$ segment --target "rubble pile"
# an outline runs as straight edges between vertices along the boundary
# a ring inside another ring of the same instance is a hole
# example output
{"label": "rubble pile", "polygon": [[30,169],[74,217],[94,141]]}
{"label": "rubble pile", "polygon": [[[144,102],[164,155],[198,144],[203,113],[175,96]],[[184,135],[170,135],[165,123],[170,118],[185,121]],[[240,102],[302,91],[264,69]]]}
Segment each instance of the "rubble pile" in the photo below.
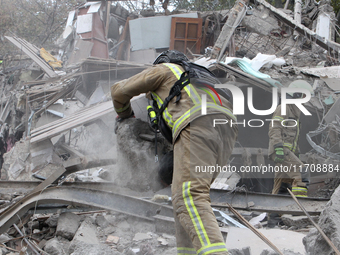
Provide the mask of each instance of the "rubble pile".
{"label": "rubble pile", "polygon": [[[43,254],[60,255],[72,254],[79,255],[87,253],[93,255],[113,254],[117,255],[124,254],[130,255],[139,254],[164,254],[171,255],[177,253],[175,237],[172,235],[164,233],[156,233],[154,224],[146,221],[137,220],[120,213],[99,211],[97,212],[92,212],[74,213],[68,212],[46,215],[37,214],[26,222],[23,222],[22,233],[30,239],[35,249]],[[0,243],[8,248],[1,247],[2,254],[7,254],[11,247],[19,248],[22,241],[21,235],[12,227],[6,234],[0,235]]]}
{"label": "rubble pile", "polygon": [[[139,119],[126,119],[118,126],[117,133],[117,151],[118,165],[125,170],[117,173],[116,179],[120,186],[127,187],[132,190],[143,191],[153,190],[155,192],[163,188],[158,175],[159,164],[158,159],[155,159],[155,133],[150,129],[149,124]],[[157,152],[160,158],[171,149],[171,145],[162,137],[160,137],[157,146]]]}
{"label": "rubble pile", "polygon": [[[339,218],[338,216],[340,208],[339,200],[340,192],[340,188],[338,187],[333,194],[330,200],[327,204],[325,209],[322,212],[319,219],[318,224],[320,227],[338,249],[340,248],[340,241],[339,237],[340,235],[340,231],[338,227],[339,225]],[[322,254],[332,254],[333,250],[320,234],[316,228],[312,228],[308,234],[303,240],[304,245],[307,253],[311,255]]]}
{"label": "rubble pile", "polygon": [[[129,11],[118,3],[90,2],[79,6],[69,14],[64,31],[56,41],[56,48],[48,51],[12,34],[3,38],[17,47],[17,51],[6,54],[0,67],[0,178],[2,182],[0,189],[0,254],[24,254],[28,251],[37,254],[65,255],[70,254],[177,255],[176,242],[174,237],[170,187],[164,188],[158,177],[159,161],[163,155],[171,150],[171,145],[159,134],[155,136],[147,121],[147,100],[144,95],[133,98],[131,103],[136,118],[124,120],[115,127],[116,114],[111,102],[110,88],[117,82],[140,72],[151,65],[158,53],[166,49],[182,50],[193,62],[204,65],[218,76],[224,84],[229,82],[243,89],[245,84],[252,86],[261,97],[256,99],[256,103],[262,103],[273,87],[286,87],[292,80],[303,79],[313,85],[314,95],[307,105],[313,116],[304,120],[304,147],[299,157],[309,165],[327,164],[333,171],[313,173],[309,195],[327,198],[332,197],[320,216],[313,214],[314,218],[339,249],[338,216],[339,181],[335,178],[340,162],[339,73],[340,45],[335,42],[335,16],[329,1],[308,1],[301,11],[301,23],[295,20],[296,13],[286,8],[279,9],[262,0],[247,4],[239,0],[231,10],[202,12],[167,11],[159,13],[152,9],[146,9],[139,13]],[[226,209],[225,200],[232,194],[231,202],[236,203],[234,197],[241,190],[242,197],[239,207],[245,217],[286,255],[313,254],[331,254],[332,250],[315,229],[310,230],[311,224],[307,217],[293,214],[292,206],[272,205],[265,207],[247,199],[252,187],[236,187],[244,177],[236,173],[219,175],[212,187],[219,190],[218,204],[212,201],[214,207],[223,209],[216,214],[231,255],[274,254],[273,250],[247,229]],[[240,128],[239,142],[233,152],[231,164],[258,165],[265,164],[268,142],[266,129],[257,132],[256,137],[247,129]],[[183,22],[198,29],[194,43],[187,38],[182,41],[176,37],[176,23]],[[267,229],[267,219],[264,208],[271,212],[281,212],[281,221],[273,230]],[[311,200],[310,212],[320,212],[323,200]],[[258,186],[266,186],[266,192],[272,188],[264,179]],[[5,185],[15,185],[16,189],[7,193]],[[287,236],[292,236],[293,242],[282,241]],[[248,235],[246,245],[240,239]],[[264,196],[263,200],[274,198]]]}

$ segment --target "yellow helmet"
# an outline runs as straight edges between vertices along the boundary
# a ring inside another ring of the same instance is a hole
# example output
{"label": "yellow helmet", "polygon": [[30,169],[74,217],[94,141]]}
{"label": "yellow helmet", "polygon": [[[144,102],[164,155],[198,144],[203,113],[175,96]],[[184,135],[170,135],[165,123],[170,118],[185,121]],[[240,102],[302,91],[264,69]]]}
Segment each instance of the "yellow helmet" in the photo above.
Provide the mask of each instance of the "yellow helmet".
{"label": "yellow helmet", "polygon": [[[292,82],[291,82],[289,86],[287,87],[292,88],[300,88],[308,90],[312,96],[314,95],[314,91],[311,85],[307,82],[303,80],[297,80]],[[293,92],[287,93],[294,98],[301,98],[303,97],[303,93],[295,92]]]}

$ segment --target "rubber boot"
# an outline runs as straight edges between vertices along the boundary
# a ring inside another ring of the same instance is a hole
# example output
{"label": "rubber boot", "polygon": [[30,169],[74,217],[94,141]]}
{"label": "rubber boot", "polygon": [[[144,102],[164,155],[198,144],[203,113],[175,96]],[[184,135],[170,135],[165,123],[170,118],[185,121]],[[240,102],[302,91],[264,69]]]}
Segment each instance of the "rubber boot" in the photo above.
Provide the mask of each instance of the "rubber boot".
{"label": "rubber boot", "polygon": [[278,194],[287,195],[289,195],[289,193],[287,189],[293,190],[292,189],[291,184],[282,182],[280,188],[278,192]]}

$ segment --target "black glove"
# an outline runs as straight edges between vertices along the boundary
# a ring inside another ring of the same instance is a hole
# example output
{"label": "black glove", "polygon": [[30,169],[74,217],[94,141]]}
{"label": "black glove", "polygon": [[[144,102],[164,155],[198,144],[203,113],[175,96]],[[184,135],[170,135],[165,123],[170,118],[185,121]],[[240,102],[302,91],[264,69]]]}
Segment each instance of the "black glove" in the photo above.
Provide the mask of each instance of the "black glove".
{"label": "black glove", "polygon": [[274,162],[278,163],[282,163],[284,160],[284,153],[283,146],[280,144],[276,145],[274,145],[275,154],[274,161]]}
{"label": "black glove", "polygon": [[134,112],[133,110],[130,116],[126,118],[122,118],[118,116],[117,116],[115,120],[115,124],[114,131],[116,135],[117,133],[117,132],[119,124],[120,123],[126,119],[131,118],[135,118]]}

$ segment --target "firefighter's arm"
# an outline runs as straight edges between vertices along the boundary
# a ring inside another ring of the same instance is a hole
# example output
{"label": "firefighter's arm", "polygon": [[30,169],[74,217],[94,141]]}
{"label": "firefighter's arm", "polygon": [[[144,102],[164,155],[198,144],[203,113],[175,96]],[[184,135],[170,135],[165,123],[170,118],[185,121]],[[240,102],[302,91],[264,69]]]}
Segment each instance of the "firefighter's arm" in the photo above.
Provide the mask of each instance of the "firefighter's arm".
{"label": "firefighter's arm", "polygon": [[156,90],[163,82],[166,78],[167,71],[165,66],[161,65],[157,65],[149,68],[145,70],[140,73],[135,75],[128,79],[123,80],[115,84],[111,88],[111,95],[114,107],[119,117],[124,118],[129,118],[132,114],[132,110],[130,102],[131,98],[138,95],[152,91]]}
{"label": "firefighter's arm", "polygon": [[281,115],[281,105],[279,105],[273,114],[271,124],[269,128],[269,136],[270,142],[273,146],[275,154],[275,156],[274,161],[278,163],[282,163],[284,159],[283,142],[283,127],[281,123],[285,118],[285,116]]}

